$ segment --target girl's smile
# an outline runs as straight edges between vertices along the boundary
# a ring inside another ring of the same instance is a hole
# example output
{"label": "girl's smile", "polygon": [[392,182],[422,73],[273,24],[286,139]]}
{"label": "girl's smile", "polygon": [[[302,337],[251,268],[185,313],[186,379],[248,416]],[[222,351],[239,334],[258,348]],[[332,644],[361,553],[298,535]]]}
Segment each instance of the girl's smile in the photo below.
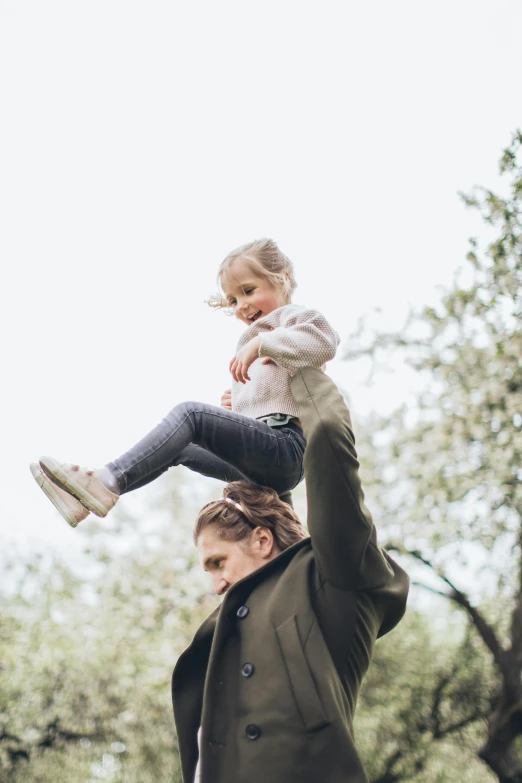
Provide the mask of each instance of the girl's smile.
{"label": "girl's smile", "polygon": [[275,310],[288,304],[288,300],[282,289],[274,285],[268,280],[255,274],[248,262],[242,259],[236,259],[228,268],[223,276],[222,283],[223,290],[230,305],[233,309],[235,316],[245,324],[250,325],[261,318],[268,315]]}

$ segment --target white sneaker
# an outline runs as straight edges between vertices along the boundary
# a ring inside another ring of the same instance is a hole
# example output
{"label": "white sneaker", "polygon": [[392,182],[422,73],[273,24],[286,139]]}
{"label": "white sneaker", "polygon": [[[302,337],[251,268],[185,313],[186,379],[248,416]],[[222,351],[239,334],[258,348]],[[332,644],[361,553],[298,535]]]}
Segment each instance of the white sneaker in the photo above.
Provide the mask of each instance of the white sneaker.
{"label": "white sneaker", "polygon": [[70,526],[74,528],[84,519],[89,515],[89,511],[74,497],[51,482],[43,472],[38,463],[31,463],[30,468],[31,472],[35,480],[43,491]]}
{"label": "white sneaker", "polygon": [[51,480],[55,484],[63,490],[72,495],[87,509],[100,517],[105,517],[118,501],[119,496],[111,492],[103,483],[95,470],[74,464],[63,464],[50,457],[41,457],[40,462],[41,469]]}

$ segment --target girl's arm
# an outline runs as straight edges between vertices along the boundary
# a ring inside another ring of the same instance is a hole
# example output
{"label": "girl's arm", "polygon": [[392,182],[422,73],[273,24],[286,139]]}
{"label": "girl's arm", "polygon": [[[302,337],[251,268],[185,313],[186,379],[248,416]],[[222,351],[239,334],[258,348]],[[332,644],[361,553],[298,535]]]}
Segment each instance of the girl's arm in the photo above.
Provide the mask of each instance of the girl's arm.
{"label": "girl's arm", "polygon": [[312,366],[319,368],[334,357],[340,341],[339,335],[330,325],[324,316],[316,310],[301,308],[295,310],[290,307],[287,316],[283,316],[283,324],[270,331],[262,332],[258,335],[260,339],[259,357],[269,357],[279,365],[291,371],[295,371],[302,367]]}
{"label": "girl's arm", "polygon": [[328,582],[342,590],[367,590],[382,587],[403,607],[408,589],[408,577],[385,553],[377,544],[376,532],[370,513],[365,505],[349,412],[339,391],[331,379],[318,369],[307,367],[297,372],[291,380],[291,389],[299,408],[299,416],[307,442],[304,461],[308,509],[308,526],[319,571]]}

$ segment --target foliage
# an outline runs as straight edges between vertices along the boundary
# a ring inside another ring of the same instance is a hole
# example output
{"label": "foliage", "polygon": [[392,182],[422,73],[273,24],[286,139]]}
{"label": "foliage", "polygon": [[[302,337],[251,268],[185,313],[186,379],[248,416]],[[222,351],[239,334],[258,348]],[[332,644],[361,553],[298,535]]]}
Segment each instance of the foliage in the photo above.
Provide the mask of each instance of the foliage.
{"label": "foliage", "polygon": [[[490,658],[490,677],[494,677],[479,755],[503,783],[522,782],[522,681],[522,589],[521,574],[522,510],[522,236],[521,208],[522,190],[521,133],[517,132],[501,159],[500,172],[508,183],[504,197],[480,188],[464,200],[481,213],[493,238],[482,253],[478,242],[472,239],[466,268],[438,305],[411,315],[401,334],[369,334],[364,324],[350,357],[369,356],[376,362],[398,350],[426,383],[414,405],[404,406],[379,423],[373,434],[372,448],[364,457],[374,463],[368,474],[372,507],[387,529],[391,543],[422,568],[416,570],[429,589],[440,593],[464,610]],[[472,585],[468,595],[463,588]]]}
{"label": "foliage", "polygon": [[416,783],[452,783],[458,779],[460,783],[486,783],[495,780],[476,758],[480,743],[481,724],[487,711],[488,662],[478,640],[445,617],[444,632],[441,636],[431,628],[429,616],[411,608],[395,632],[378,642],[374,659],[364,682],[355,722],[357,743],[372,783],[391,783],[410,780]]}
{"label": "foliage", "polygon": [[[201,575],[189,537],[196,510],[206,499],[196,481],[170,480],[154,489],[155,507],[151,509],[149,495],[144,524],[130,517],[131,501],[115,523],[90,521],[75,533],[85,537],[85,558],[74,569],[62,562],[34,556],[24,561],[5,556],[4,571],[7,575],[0,649],[2,667],[0,679],[1,777],[13,783],[95,783],[104,780],[120,783],[181,782],[170,695],[170,675],[178,653],[185,647],[201,620],[216,603]],[[474,705],[483,703],[479,686],[485,680],[484,657],[471,639],[445,621],[445,637],[439,641],[422,615],[412,610],[397,630],[380,642],[360,700],[356,727],[362,755],[375,783],[412,779],[420,783],[454,781],[464,760],[474,783],[488,783],[488,775],[472,760],[477,746]],[[445,742],[448,733],[459,736],[460,750]],[[296,507],[302,506],[302,493],[297,493]]]}
{"label": "foliage", "polygon": [[[190,539],[194,514],[207,498],[200,489],[209,483],[170,478],[154,488],[154,509],[148,495],[144,523],[130,517],[136,503],[124,504],[120,520],[97,523],[92,519],[74,533],[85,537],[85,558],[74,567],[38,556],[25,559],[4,556],[5,592],[0,650],[1,669],[0,684],[0,777],[14,783],[93,783],[104,780],[114,783],[181,783],[170,695],[170,676],[177,656],[216,601],[201,574]],[[477,739],[466,722],[473,714],[473,704],[481,702],[476,686],[484,680],[484,656],[460,630],[445,623],[447,638],[438,641],[421,613],[411,611],[399,628],[377,645],[376,657],[368,675],[358,711],[357,732],[362,755],[376,783],[402,779],[446,783],[455,780],[464,758],[475,783],[486,783],[489,779],[473,760]],[[448,729],[461,721],[467,724],[456,730],[462,746],[458,755],[444,740]],[[467,666],[456,665],[465,646]],[[302,493],[297,493],[296,506],[302,511]],[[429,744],[438,731],[442,736]],[[399,777],[383,778],[388,772]],[[423,720],[426,729],[416,727]]]}
{"label": "foliage", "polygon": [[108,780],[141,783],[181,781],[170,697],[170,678],[175,660],[215,602],[202,579],[191,541],[192,508],[179,497],[163,498],[163,506],[174,507],[175,527],[150,515],[147,525],[133,532],[134,543],[130,551],[117,551],[128,524],[120,520],[106,532],[92,520],[85,524],[86,554],[78,574],[62,563],[35,556],[25,563],[5,557],[4,572],[10,589],[4,600],[0,657],[2,664],[0,683],[0,770],[3,778],[13,783]]}
{"label": "foliage", "polygon": [[[418,564],[418,579],[463,611],[470,622],[468,631],[431,604],[410,612],[398,629],[379,643],[362,692],[357,719],[358,744],[374,783],[451,783],[522,782],[522,588],[521,577],[522,509],[522,437],[521,222],[522,170],[518,161],[522,137],[518,132],[501,160],[501,170],[511,183],[505,198],[479,189],[466,202],[479,210],[496,236],[482,255],[475,240],[470,247],[467,282],[458,281],[437,306],[412,317],[399,335],[370,335],[363,328],[360,345],[350,355],[389,356],[394,347],[404,351],[414,369],[427,380],[415,407],[404,407],[380,422],[360,448],[370,504],[391,545]],[[209,482],[179,481],[179,472],[162,483],[157,481],[139,522],[123,503],[123,515],[97,525],[91,519],[75,533],[85,539],[85,559],[75,566],[35,556],[25,560],[3,553],[6,586],[0,642],[0,775],[11,783],[154,783],[181,781],[170,699],[170,677],[175,660],[215,602],[201,576],[191,541],[192,520],[206,498],[200,489]]]}

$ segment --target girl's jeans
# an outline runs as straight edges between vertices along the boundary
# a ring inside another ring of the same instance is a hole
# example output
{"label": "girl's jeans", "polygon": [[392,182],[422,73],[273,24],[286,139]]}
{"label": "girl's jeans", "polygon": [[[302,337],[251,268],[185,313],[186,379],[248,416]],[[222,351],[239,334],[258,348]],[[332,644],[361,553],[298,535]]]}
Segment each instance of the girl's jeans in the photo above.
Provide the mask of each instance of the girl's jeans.
{"label": "girl's jeans", "polygon": [[160,424],[125,454],[107,465],[116,478],[122,494],[147,484],[172,466],[183,465],[203,475],[229,482],[244,479],[273,488],[281,495],[294,488],[303,478],[303,458],[306,442],[300,427],[292,423],[277,428],[271,427],[266,423],[220,407],[198,402],[184,402],[173,408]]}

